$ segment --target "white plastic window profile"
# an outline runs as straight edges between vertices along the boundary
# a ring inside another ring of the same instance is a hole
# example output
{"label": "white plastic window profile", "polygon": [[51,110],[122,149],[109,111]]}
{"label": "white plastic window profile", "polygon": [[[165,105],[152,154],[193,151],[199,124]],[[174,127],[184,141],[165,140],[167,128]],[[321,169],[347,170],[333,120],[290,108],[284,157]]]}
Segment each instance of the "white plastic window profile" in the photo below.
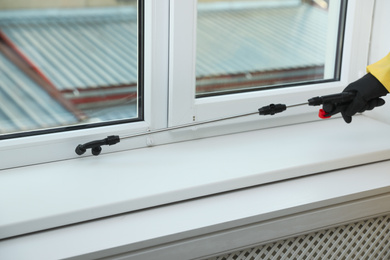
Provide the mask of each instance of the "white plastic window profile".
{"label": "white plastic window profile", "polygon": [[[311,97],[339,92],[347,83],[363,74],[367,62],[371,20],[374,3],[374,1],[348,1],[340,81],[255,92],[251,92],[198,99],[195,98],[196,17],[198,4],[195,0],[185,1],[173,0],[169,1],[145,0],[145,37],[144,88],[145,120],[142,122],[60,133],[1,141],[0,155],[4,158],[10,158],[0,164],[2,169],[79,157],[73,152],[77,144],[104,138],[109,135],[126,135],[172,126],[255,112],[260,107],[274,102],[288,104],[301,103]],[[301,107],[292,109],[276,117],[260,117],[256,115],[215,124],[196,127],[133,139],[105,149],[105,152],[111,152],[198,138],[309,121],[316,119],[316,109],[309,107]],[[338,9],[330,9],[332,15],[339,15]],[[334,53],[335,45],[330,45],[329,53]],[[331,27],[337,27],[334,23]]]}
{"label": "white plastic window profile", "polygon": [[[314,84],[307,84],[292,87],[217,96],[205,98],[195,98],[195,76],[197,0],[181,1],[172,0],[170,7],[171,11],[170,22],[170,69],[169,102],[169,126],[198,121],[208,120],[215,118],[254,112],[260,107],[273,103],[294,104],[305,102],[312,97],[340,92],[349,82],[364,74],[367,63],[369,41],[371,31],[370,27],[371,23],[374,1],[348,1],[344,31],[343,43],[341,46],[341,40],[336,32],[339,28],[340,15],[345,15],[340,12],[340,5],[346,2],[341,0],[332,0],[329,9],[329,34],[326,53],[325,76],[330,77],[335,70],[335,56],[338,48],[342,48],[340,79],[330,82]],[[207,132],[216,132],[220,131],[223,133],[257,129],[315,120],[318,109],[306,106],[292,109],[274,117],[265,117],[253,116],[228,123],[223,123],[220,128],[214,126],[215,131],[203,131]],[[203,137],[208,135],[199,131],[195,136]]]}
{"label": "white plastic window profile", "polygon": [[[145,132],[149,129],[162,128],[166,127],[167,109],[167,96],[168,90],[167,86],[168,70],[168,38],[169,4],[169,0],[145,0],[144,17],[144,83],[143,90],[144,94],[143,98],[144,104],[144,121],[78,130],[25,137],[8,139],[0,141],[0,157],[3,158],[0,163],[0,169],[4,169],[67,159],[78,158],[79,156],[75,153],[75,149],[78,144],[96,140],[102,139],[110,135],[125,135],[131,133]],[[147,137],[133,140],[131,144],[131,148],[145,147],[147,144]],[[129,146],[123,145],[116,145],[109,148],[102,147],[104,152],[112,152],[129,149]],[[84,156],[90,156],[89,152]]]}

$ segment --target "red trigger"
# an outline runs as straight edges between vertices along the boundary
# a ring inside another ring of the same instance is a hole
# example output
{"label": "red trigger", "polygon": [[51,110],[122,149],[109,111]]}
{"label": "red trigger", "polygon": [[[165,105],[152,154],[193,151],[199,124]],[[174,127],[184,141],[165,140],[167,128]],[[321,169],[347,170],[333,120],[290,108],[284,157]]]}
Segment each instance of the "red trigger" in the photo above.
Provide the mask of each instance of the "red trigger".
{"label": "red trigger", "polygon": [[326,119],[331,117],[331,115],[327,115],[327,113],[322,109],[320,109],[319,112],[318,116],[322,119]]}

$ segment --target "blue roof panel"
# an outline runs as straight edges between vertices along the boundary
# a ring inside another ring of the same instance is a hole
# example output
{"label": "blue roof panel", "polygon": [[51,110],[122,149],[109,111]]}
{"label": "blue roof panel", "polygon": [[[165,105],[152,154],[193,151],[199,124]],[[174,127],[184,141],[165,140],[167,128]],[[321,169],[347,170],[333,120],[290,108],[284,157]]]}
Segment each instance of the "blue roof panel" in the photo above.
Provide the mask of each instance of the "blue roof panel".
{"label": "blue roof panel", "polygon": [[207,11],[207,4],[198,12],[197,35],[197,48],[196,73],[197,77],[222,75],[285,69],[323,65],[325,60],[326,42],[328,19],[327,11],[305,4],[295,5],[290,7],[262,8],[220,9]]}
{"label": "blue roof panel", "polygon": [[77,122],[76,118],[64,108],[45,91],[33,81],[29,78],[16,66],[0,53],[0,133],[7,133],[17,131],[21,131],[58,126],[63,125],[68,125]]}
{"label": "blue roof panel", "polygon": [[0,28],[9,38],[51,81],[59,90],[67,90],[93,88],[104,86],[131,84],[137,82],[137,14],[135,8],[118,8],[98,12],[93,9],[89,12],[83,9],[70,11],[65,10],[61,12],[37,11],[15,13],[12,19],[10,14],[0,14]]}

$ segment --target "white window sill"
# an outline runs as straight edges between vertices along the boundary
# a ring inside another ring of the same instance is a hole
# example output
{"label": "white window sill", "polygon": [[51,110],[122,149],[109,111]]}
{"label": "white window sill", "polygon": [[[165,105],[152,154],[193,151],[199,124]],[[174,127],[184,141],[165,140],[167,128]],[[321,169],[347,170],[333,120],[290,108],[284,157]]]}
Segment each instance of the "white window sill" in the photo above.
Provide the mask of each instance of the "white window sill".
{"label": "white window sill", "polygon": [[390,178],[388,172],[390,161],[378,163],[320,174],[207,197],[149,209],[47,231],[0,241],[0,258],[5,260],[12,259],[92,259],[114,256],[108,259],[175,260],[193,259],[253,245],[272,241],[317,230],[390,212]]}
{"label": "white window sill", "polygon": [[[19,259],[30,258],[34,255],[37,259],[74,257],[87,254],[86,258],[97,257],[137,250],[161,244],[277,218],[354,200],[360,200],[390,192],[389,161],[258,186],[265,183],[390,159],[390,145],[388,141],[389,125],[361,115],[349,126],[340,119],[331,120],[223,136],[104,155],[100,156],[7,170],[0,172],[0,236],[4,238],[122,213],[128,214],[0,241],[0,258],[5,259],[11,255]],[[252,188],[149,209],[147,208],[242,188]],[[372,215],[390,211],[388,207],[376,202],[377,208],[367,210]],[[303,232],[292,228],[290,232]],[[53,245],[48,250],[47,242]]]}

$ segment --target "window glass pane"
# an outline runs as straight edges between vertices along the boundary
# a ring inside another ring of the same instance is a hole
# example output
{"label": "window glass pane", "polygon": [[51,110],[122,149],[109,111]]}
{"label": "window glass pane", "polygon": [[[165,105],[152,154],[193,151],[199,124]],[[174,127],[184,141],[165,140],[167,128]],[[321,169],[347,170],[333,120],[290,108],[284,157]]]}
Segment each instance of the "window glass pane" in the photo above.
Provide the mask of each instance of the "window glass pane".
{"label": "window glass pane", "polygon": [[343,28],[343,14],[340,18],[340,10],[346,1],[338,0],[271,0],[237,1],[198,0],[197,39],[196,78],[196,92],[198,97],[212,95],[285,86],[306,82],[334,80],[338,78],[340,64],[339,55],[341,45],[340,28]]}
{"label": "window glass pane", "polygon": [[136,0],[106,0],[46,1],[23,0],[19,1],[0,1],[0,134],[15,133],[32,130],[39,130],[72,126],[104,124],[138,118],[141,114],[139,100],[140,95],[137,72],[138,64],[138,9]]}

